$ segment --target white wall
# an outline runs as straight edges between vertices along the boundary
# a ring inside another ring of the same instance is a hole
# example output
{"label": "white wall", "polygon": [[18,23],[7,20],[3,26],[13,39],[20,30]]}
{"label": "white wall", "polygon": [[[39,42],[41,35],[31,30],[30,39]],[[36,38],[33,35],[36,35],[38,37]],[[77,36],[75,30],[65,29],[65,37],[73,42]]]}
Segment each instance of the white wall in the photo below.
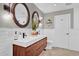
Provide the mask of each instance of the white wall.
{"label": "white wall", "polygon": [[0,55],[4,56],[8,55],[8,56],[12,55],[12,37],[13,39],[12,34],[11,32],[13,31],[8,29],[3,28],[5,29],[0,29]]}
{"label": "white wall", "polygon": [[44,29],[44,33],[47,37],[47,39],[48,43],[46,48],[48,49],[52,49],[50,48],[54,46],[53,45],[54,40],[53,42],[55,32],[54,29]]}
{"label": "white wall", "polygon": [[74,29],[71,30],[70,35],[71,35],[69,39],[70,39],[70,49],[79,51],[79,45],[78,47],[79,43],[79,8],[74,8]]}

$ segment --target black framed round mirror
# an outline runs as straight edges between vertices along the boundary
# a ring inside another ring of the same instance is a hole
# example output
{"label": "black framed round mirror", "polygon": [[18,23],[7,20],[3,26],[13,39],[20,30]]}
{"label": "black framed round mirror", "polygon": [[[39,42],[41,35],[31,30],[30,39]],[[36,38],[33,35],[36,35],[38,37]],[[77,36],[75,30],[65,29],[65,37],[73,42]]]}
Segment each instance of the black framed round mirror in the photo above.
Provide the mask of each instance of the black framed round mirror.
{"label": "black framed round mirror", "polygon": [[34,11],[32,15],[32,29],[35,30],[36,30],[39,25],[39,15],[37,11]]}
{"label": "black framed round mirror", "polygon": [[30,13],[28,8],[26,4],[24,3],[14,3],[12,6],[11,10],[13,15],[13,19],[16,25],[17,25],[22,28],[26,27],[29,23],[30,19]]}

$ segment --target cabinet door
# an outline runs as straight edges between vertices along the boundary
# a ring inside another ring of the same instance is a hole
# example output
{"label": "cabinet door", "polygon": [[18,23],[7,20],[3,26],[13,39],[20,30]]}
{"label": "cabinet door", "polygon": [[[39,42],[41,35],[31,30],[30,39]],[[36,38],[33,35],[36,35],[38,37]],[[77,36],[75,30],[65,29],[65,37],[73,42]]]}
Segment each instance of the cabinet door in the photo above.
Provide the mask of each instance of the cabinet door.
{"label": "cabinet door", "polygon": [[68,48],[69,48],[69,36],[70,22],[70,14],[65,14],[61,15],[58,15],[54,17],[54,22],[55,28],[54,26],[55,31],[54,36],[54,41],[53,39],[54,42],[53,43],[55,47]]}
{"label": "cabinet door", "polygon": [[37,49],[34,49],[35,53],[35,55],[40,55],[40,53],[44,50],[47,45],[47,38],[45,38],[41,40],[37,43],[36,43],[34,47]]}
{"label": "cabinet door", "polygon": [[13,45],[13,56],[25,56],[25,48],[17,45]]}

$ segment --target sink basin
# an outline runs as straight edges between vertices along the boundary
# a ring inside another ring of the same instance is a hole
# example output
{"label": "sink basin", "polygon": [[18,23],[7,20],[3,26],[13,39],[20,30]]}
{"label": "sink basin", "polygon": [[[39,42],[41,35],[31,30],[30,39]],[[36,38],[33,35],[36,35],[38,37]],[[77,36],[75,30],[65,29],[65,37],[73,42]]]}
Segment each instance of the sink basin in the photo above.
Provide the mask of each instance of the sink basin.
{"label": "sink basin", "polygon": [[37,39],[39,35],[33,36],[35,35],[30,35],[32,36],[28,36],[24,38],[19,37],[18,41],[17,39],[16,41],[23,42],[29,42]]}
{"label": "sink basin", "polygon": [[24,38],[24,39],[21,37],[18,38],[18,40],[14,40],[13,43],[14,44],[19,45],[25,47],[26,47],[42,39],[46,37],[45,35],[30,35]]}

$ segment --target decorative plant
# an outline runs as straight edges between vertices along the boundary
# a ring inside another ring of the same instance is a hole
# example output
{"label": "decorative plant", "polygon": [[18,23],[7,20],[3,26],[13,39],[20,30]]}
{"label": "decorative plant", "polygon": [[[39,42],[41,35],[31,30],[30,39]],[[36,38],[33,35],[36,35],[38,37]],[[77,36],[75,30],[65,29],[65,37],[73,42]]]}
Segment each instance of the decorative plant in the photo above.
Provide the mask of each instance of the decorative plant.
{"label": "decorative plant", "polygon": [[36,21],[32,20],[32,30],[35,30],[35,32],[38,26],[38,23]]}

